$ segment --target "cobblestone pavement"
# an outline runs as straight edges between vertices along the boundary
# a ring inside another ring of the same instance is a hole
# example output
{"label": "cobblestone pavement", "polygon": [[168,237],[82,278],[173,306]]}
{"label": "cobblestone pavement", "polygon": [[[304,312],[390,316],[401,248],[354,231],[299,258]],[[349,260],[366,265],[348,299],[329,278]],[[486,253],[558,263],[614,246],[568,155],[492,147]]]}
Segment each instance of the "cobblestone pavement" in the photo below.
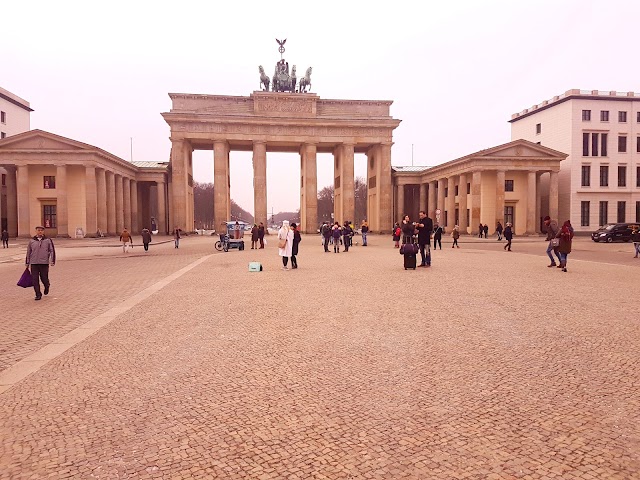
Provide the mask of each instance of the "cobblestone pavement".
{"label": "cobblestone pavement", "polygon": [[[546,257],[507,252],[470,241],[460,249],[445,248],[434,253],[433,268],[403,271],[401,257],[385,237],[372,237],[370,247],[354,247],[349,253],[323,253],[317,238],[303,238],[298,270],[282,271],[275,249],[215,254],[0,396],[0,479],[44,478],[409,479],[640,479],[640,336],[635,296],[639,260],[600,263],[596,253],[591,261],[569,260],[569,273],[546,267]],[[37,304],[25,291],[9,291],[10,325],[19,322],[24,330],[44,331],[48,321],[58,325],[51,337],[70,327],[59,319],[89,318],[145,285],[211,253],[211,239],[189,237],[178,250],[161,245],[148,257],[117,254],[90,260],[69,257],[54,268],[52,294]],[[9,262],[0,265],[3,292],[18,279],[5,279]],[[264,261],[265,272],[248,273],[247,261]],[[14,326],[11,333],[32,340]],[[98,281],[105,293],[94,291]]]}

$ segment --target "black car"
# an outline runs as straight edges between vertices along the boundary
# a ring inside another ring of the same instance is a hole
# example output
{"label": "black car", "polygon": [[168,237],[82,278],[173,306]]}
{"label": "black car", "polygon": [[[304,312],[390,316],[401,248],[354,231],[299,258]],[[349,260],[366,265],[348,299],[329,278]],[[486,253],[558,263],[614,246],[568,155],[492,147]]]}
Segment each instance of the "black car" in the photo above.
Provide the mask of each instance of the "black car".
{"label": "black car", "polygon": [[614,241],[619,241],[630,242],[633,228],[639,224],[627,223],[617,223],[615,224],[609,224],[602,227],[592,233],[591,237],[594,242],[605,242],[610,243]]}

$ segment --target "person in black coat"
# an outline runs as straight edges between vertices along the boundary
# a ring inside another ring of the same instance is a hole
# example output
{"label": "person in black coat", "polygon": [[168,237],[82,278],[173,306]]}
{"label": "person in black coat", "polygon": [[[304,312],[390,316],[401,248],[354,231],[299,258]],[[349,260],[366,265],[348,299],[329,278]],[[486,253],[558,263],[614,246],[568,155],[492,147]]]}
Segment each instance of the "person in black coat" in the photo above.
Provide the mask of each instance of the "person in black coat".
{"label": "person in black coat", "polygon": [[434,229],[434,237],[433,235],[434,243],[434,249],[435,251],[438,244],[442,250],[441,240],[443,232],[443,228],[436,223]]}
{"label": "person in black coat", "polygon": [[299,249],[299,244],[301,240],[301,236],[296,224],[291,222],[291,229],[293,230],[294,234],[292,246],[292,250],[291,259],[292,269],[296,269],[298,268],[296,255],[297,256]]}
{"label": "person in black coat", "polygon": [[512,225],[511,223],[507,223],[505,228],[504,231],[504,236],[507,241],[506,245],[505,243],[504,249],[508,251],[511,251],[511,247],[513,235]]}
{"label": "person in black coat", "polygon": [[433,221],[428,217],[424,211],[419,211],[419,219],[416,224],[416,228],[418,231],[418,241],[421,257],[421,263],[420,267],[431,267],[430,243],[430,239],[433,228]]}

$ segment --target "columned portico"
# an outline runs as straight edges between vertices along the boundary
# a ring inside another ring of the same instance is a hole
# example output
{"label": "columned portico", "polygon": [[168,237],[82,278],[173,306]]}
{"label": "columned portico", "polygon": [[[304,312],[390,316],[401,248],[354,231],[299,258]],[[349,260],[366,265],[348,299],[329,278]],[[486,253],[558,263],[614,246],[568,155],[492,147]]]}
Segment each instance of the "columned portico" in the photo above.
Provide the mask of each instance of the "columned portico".
{"label": "columned portico", "polygon": [[303,233],[316,233],[318,225],[317,210],[317,148],[315,144],[311,143],[307,143],[302,146],[300,151],[301,159],[301,188],[300,217],[301,229]]}
{"label": "columned portico", "polygon": [[63,165],[57,165],[56,172],[56,186],[55,190],[56,194],[57,233],[57,236],[64,237],[68,237],[69,235],[68,217],[67,190],[67,167],[64,163]]}
{"label": "columned portico", "polygon": [[253,167],[254,175],[253,179],[254,195],[254,216],[256,224],[260,224],[267,225],[267,211],[268,213],[266,170],[266,142],[262,141],[253,141]]}
{"label": "columned portico", "polygon": [[90,165],[85,167],[86,216],[86,228],[85,235],[95,235],[97,231],[97,218],[98,204],[97,189],[96,166]]}

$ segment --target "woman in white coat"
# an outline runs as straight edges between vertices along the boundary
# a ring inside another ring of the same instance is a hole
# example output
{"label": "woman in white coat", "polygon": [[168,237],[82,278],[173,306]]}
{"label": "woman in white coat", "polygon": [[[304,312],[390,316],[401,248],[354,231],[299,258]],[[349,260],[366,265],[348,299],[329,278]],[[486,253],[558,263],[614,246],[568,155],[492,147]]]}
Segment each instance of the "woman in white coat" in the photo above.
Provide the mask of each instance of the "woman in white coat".
{"label": "woman in white coat", "polygon": [[287,265],[289,257],[292,256],[292,252],[293,244],[294,233],[289,225],[289,221],[285,220],[279,230],[278,235],[278,252],[282,259],[283,265],[282,269],[287,270],[289,269]]}

